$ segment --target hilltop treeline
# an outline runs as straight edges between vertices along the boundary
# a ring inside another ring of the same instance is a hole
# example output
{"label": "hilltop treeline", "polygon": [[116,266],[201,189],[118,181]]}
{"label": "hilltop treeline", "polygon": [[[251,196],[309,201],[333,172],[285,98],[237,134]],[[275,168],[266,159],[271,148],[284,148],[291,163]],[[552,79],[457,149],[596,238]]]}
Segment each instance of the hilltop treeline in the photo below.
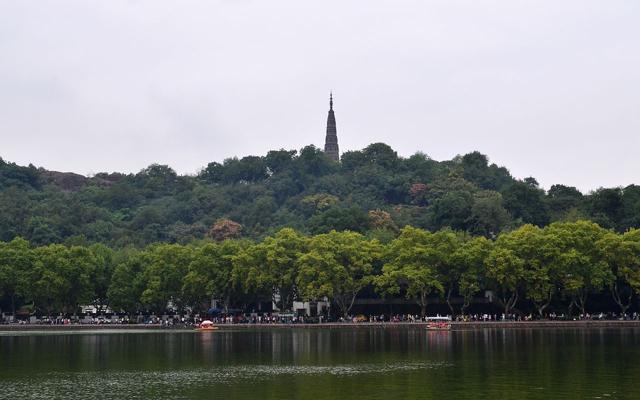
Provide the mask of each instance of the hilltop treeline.
{"label": "hilltop treeline", "polygon": [[330,299],[334,315],[348,315],[357,297],[400,297],[414,301],[424,314],[435,297],[444,298],[452,314],[464,314],[477,296],[487,289],[494,293],[495,303],[507,314],[517,311],[543,316],[552,311],[572,314],[589,312],[589,297],[608,295],[623,313],[628,310],[640,290],[640,230],[631,229],[622,235],[587,221],[552,223],[544,228],[527,225],[501,234],[494,240],[448,229],[432,232],[408,226],[386,244],[353,231],[336,231],[310,236],[304,235],[290,228],[284,228],[260,241],[236,239],[194,244],[154,244],[142,249],[112,249],[99,244],[87,246],[53,244],[33,247],[22,238],[0,244],[0,305],[13,310],[22,305],[42,314],[77,312],[79,305],[92,303],[132,314],[146,312],[164,313],[169,305],[178,313],[186,310],[205,311],[211,298],[221,299],[225,306],[247,310],[258,301],[275,301],[281,310],[291,310],[294,300]]}
{"label": "hilltop treeline", "polygon": [[432,231],[448,228],[490,238],[528,223],[543,227],[554,221],[572,221],[587,219],[619,232],[640,226],[640,187],[633,185],[623,188],[604,188],[585,195],[573,187],[554,184],[546,193],[533,178],[514,179],[506,169],[489,163],[486,156],[476,152],[438,163],[420,152],[408,158],[399,157],[387,144],[375,143],[362,150],[343,153],[340,164],[332,161],[311,145],[299,151],[287,150],[270,151],[266,155],[227,159],[222,163],[211,163],[194,176],[180,176],[167,165],[152,165],[136,174],[100,173],[88,178],[79,175],[49,171],[32,166],[24,167],[0,160],[0,240],[8,241],[21,236],[37,246],[55,243],[86,245],[100,243],[116,248],[131,246],[141,247],[158,242],[184,244],[223,234],[224,230],[213,230],[216,221],[226,221],[228,228],[245,238],[261,239],[283,227],[292,227],[305,234],[320,234],[335,230],[350,230],[388,242],[407,224]]}

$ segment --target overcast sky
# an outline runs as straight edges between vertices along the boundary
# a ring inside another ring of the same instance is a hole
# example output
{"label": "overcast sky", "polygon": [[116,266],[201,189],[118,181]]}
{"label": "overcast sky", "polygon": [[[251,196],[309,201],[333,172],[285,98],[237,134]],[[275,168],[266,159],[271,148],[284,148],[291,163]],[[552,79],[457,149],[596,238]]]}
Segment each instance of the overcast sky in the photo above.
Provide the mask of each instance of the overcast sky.
{"label": "overcast sky", "polygon": [[274,148],[298,149],[307,144],[323,146],[329,90],[333,89],[340,151],[360,149],[373,142],[386,142],[405,157],[419,150],[440,161],[475,150],[486,153],[492,162],[507,166],[515,177],[535,176],[545,188],[556,183],[578,186],[583,191],[640,182],[640,4],[637,0],[459,1],[364,0],[360,1],[242,0],[32,1],[0,0],[0,157],[17,163],[85,174],[107,171],[136,172],[153,162],[168,164],[181,173],[195,173],[209,162],[234,156],[261,155]]}

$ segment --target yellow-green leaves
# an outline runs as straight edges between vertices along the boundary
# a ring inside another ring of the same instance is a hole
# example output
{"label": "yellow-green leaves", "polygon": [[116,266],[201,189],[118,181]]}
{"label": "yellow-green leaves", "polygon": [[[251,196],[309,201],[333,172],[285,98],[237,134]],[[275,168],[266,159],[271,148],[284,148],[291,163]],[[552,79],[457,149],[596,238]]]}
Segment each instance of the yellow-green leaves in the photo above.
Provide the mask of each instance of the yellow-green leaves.
{"label": "yellow-green leaves", "polygon": [[347,315],[351,308],[358,292],[373,280],[373,266],[375,261],[380,258],[383,249],[377,240],[368,240],[361,234],[348,231],[338,232],[332,231],[326,234],[317,235],[311,238],[307,252],[301,255],[298,261],[299,272],[297,282],[300,293],[307,299],[319,299],[325,296],[335,301],[343,315]]}

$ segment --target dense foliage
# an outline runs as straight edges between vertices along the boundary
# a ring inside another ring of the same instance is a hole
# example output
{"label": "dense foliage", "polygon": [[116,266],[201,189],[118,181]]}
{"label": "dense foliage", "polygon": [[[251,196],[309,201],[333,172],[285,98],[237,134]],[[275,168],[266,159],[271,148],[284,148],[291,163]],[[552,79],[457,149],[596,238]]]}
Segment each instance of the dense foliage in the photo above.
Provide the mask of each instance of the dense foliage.
{"label": "dense foliage", "polygon": [[111,249],[99,244],[87,246],[54,244],[34,247],[21,238],[0,244],[0,304],[13,312],[21,305],[41,314],[77,312],[79,305],[90,304],[132,314],[144,311],[162,313],[170,308],[177,312],[207,310],[210,298],[219,299],[226,307],[250,310],[258,301],[275,302],[281,310],[292,310],[294,300],[330,299],[335,314],[348,315],[357,297],[378,296],[404,298],[418,305],[424,315],[430,302],[437,298],[446,300],[452,314],[462,313],[488,290],[496,295],[493,305],[508,314],[515,311],[544,315],[551,310],[571,314],[588,312],[591,296],[610,296],[622,314],[627,311],[640,291],[640,230],[632,229],[621,235],[589,221],[554,223],[542,228],[528,224],[491,240],[448,229],[432,232],[408,226],[386,244],[353,231],[336,231],[308,236],[286,227],[258,242],[242,239],[231,239],[187,244],[154,244],[142,249]]}
{"label": "dense foliage", "polygon": [[207,165],[195,176],[180,176],[167,165],[152,165],[136,174],[100,173],[91,177],[20,166],[0,159],[0,306],[4,311],[25,305],[41,313],[75,313],[79,304],[93,304],[131,313],[142,311],[162,312],[169,305],[176,310],[205,308],[208,298],[220,299],[225,306],[244,308],[259,301],[273,301],[280,309],[290,310],[294,300],[330,298],[336,313],[348,314],[358,296],[410,298],[424,313],[434,298],[441,298],[453,313],[465,312],[482,290],[489,290],[506,313],[522,308],[542,315],[552,309],[587,310],[591,295],[609,293],[622,312],[632,306],[640,281],[640,186],[600,189],[586,195],[571,186],[555,185],[545,192],[533,178],[515,180],[506,169],[489,163],[487,157],[476,152],[438,163],[420,152],[405,159],[383,143],[375,143],[362,150],[344,153],[339,164],[311,145],[297,151],[282,150]]}
{"label": "dense foliage", "polygon": [[573,221],[587,219],[618,232],[640,227],[640,186],[603,189],[584,195],[573,187],[554,185],[545,193],[533,178],[515,180],[505,168],[490,164],[486,156],[476,152],[438,163],[420,152],[408,158],[399,157],[387,144],[375,143],[362,150],[343,153],[340,164],[332,161],[311,145],[299,151],[278,150],[261,157],[251,156],[210,163],[195,176],[180,176],[167,165],[152,165],[136,174],[100,173],[88,178],[78,175],[20,166],[0,160],[0,240],[9,241],[20,236],[37,245],[63,243],[67,245],[101,243],[113,248],[132,246],[140,248],[158,242],[184,244],[210,237],[219,240],[229,237],[260,239],[284,227],[292,227],[306,235],[346,230],[362,233],[386,242],[394,236],[387,233],[409,225],[432,231],[448,228],[490,238],[527,223],[542,227],[554,221]]}

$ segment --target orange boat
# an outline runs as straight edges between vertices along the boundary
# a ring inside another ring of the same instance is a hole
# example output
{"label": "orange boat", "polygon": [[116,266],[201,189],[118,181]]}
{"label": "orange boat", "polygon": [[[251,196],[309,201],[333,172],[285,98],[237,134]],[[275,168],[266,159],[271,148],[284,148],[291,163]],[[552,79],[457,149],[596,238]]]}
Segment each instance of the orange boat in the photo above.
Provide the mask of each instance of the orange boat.
{"label": "orange boat", "polygon": [[208,320],[205,320],[200,323],[196,329],[196,331],[214,331],[220,329],[216,326],[215,326],[213,322]]}

